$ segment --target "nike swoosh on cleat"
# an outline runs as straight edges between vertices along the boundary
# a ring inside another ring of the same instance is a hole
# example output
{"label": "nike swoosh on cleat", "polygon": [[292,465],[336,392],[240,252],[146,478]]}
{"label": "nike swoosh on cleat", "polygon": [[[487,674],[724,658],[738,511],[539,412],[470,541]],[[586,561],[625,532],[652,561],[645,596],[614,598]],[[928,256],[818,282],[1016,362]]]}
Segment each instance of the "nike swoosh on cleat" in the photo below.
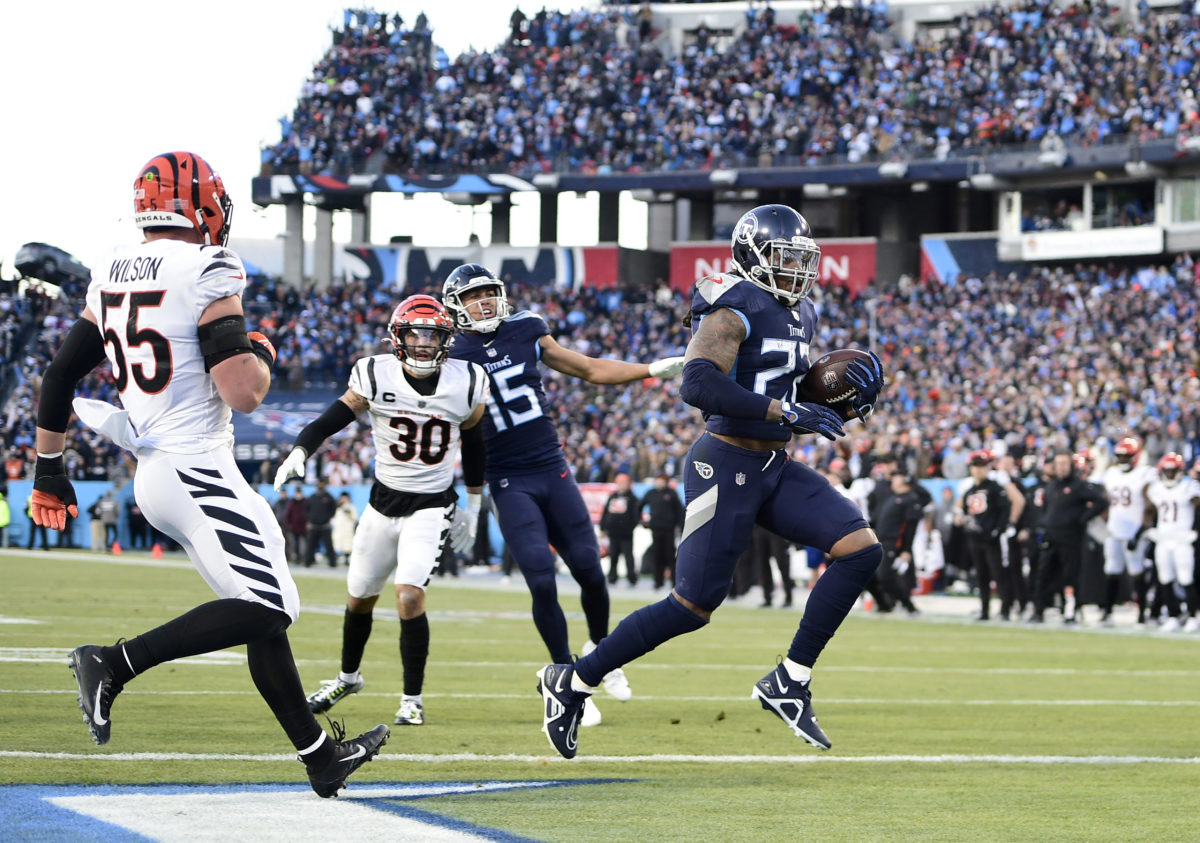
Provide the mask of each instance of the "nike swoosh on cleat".
{"label": "nike swoosh on cleat", "polygon": [[344,763],[351,761],[361,757],[366,754],[366,750],[364,746],[360,745],[356,747],[355,753],[340,760]]}
{"label": "nike swoosh on cleat", "polygon": [[789,686],[780,681],[777,680],[778,685],[781,693],[787,693],[789,689]]}
{"label": "nike swoosh on cleat", "polygon": [[107,724],[108,720],[101,715],[101,695],[103,688],[103,681],[97,688],[93,714],[92,715],[93,722],[98,726],[102,726]]}

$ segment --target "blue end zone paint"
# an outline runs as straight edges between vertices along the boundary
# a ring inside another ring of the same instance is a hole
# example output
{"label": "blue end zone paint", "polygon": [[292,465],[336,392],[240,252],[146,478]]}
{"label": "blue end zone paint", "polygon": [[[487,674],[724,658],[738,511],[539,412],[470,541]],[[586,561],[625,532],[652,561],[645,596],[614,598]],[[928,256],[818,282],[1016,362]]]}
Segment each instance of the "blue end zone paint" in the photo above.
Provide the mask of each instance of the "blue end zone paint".
{"label": "blue end zone paint", "polygon": [[[53,804],[51,798],[77,796],[124,796],[142,794],[162,795],[207,793],[220,794],[263,792],[307,792],[307,786],[290,782],[283,783],[120,785],[18,785],[0,786],[0,828],[6,841],[64,840],[115,843],[143,843],[152,839]],[[361,789],[413,788],[413,795],[398,793],[390,796],[357,798],[349,790],[338,800],[355,803],[397,816],[506,843],[527,843],[533,839],[443,816],[408,804],[430,798],[472,795],[473,790],[451,793],[422,793],[431,787],[488,787],[477,792],[487,794],[525,790],[637,782],[633,779],[590,778],[571,780],[550,780],[534,783],[524,780],[504,788],[504,781],[374,782],[360,784]]]}
{"label": "blue end zone paint", "polygon": [[952,283],[956,280],[961,269],[946,240],[933,237],[925,237],[920,241],[926,256],[935,269],[939,280],[943,283]]}

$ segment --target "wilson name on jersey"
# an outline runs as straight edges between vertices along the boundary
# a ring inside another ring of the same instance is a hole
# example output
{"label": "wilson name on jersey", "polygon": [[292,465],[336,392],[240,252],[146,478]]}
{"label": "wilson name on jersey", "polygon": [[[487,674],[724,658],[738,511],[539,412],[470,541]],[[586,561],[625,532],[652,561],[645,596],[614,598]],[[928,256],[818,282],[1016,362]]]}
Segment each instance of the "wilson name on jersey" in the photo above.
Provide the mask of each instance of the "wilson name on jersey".
{"label": "wilson name on jersey", "polygon": [[[692,330],[697,332],[704,317],[718,309],[729,309],[742,319],[746,335],[739,348],[734,366],[728,375],[745,389],[779,400],[795,400],[795,388],[809,368],[809,349],[815,335],[817,320],[814,304],[806,298],[790,309],[761,288],[728,274],[705,277],[694,287],[692,305]],[[706,427],[710,432],[762,440],[786,442],[790,437],[790,431],[777,422],[736,418],[705,414]]]}
{"label": "wilson name on jersey", "polygon": [[379,482],[396,491],[415,494],[441,493],[452,486],[462,424],[487,396],[487,378],[479,367],[463,361],[446,360],[439,370],[436,391],[428,396],[418,394],[409,383],[399,360],[391,353],[363,358],[356,362],[349,377],[349,388],[368,401],[376,456],[375,476]]}
{"label": "wilson name on jersey", "polygon": [[484,418],[484,435],[487,446],[486,476],[490,480],[509,475],[526,474],[565,465],[559,436],[547,409],[539,363],[541,350],[540,339],[549,334],[549,328],[542,316],[523,310],[504,319],[494,333],[459,332],[454,338],[450,353],[452,358],[474,362],[484,369],[490,382],[487,413]]}
{"label": "wilson name on jersey", "polygon": [[220,397],[200,352],[197,326],[205,309],[219,299],[242,294],[246,274],[238,255],[224,247],[194,245],[168,238],[116,249],[107,264],[94,272],[86,294],[87,305],[97,319],[120,398],[141,444],[174,453],[198,453],[233,441],[230,409]]}

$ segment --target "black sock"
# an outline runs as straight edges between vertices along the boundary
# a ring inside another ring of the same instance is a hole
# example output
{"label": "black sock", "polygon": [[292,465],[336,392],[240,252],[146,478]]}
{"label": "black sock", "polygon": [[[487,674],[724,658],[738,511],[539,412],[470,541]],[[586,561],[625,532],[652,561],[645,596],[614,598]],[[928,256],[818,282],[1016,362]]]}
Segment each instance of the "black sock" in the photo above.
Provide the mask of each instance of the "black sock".
{"label": "black sock", "polygon": [[[273,635],[247,644],[248,667],[257,689],[297,750],[307,749],[322,738],[323,731],[310,710],[294,660],[286,632],[281,631]],[[321,766],[328,762],[333,752],[333,741],[325,739],[317,749],[304,756],[303,760],[310,766]]]}
{"label": "black sock", "polygon": [[291,622],[285,613],[262,604],[228,597],[206,603],[160,626],[121,644],[102,648],[102,652],[114,672],[117,681],[123,685],[135,676],[161,663],[190,656],[222,650],[273,635],[286,629]]}
{"label": "black sock", "polygon": [[1116,603],[1121,580],[1119,575],[1109,575],[1106,580],[1106,593],[1104,609],[1106,613],[1111,613]]}
{"label": "black sock", "polygon": [[342,651],[341,658],[341,673],[352,674],[358,671],[361,665],[364,649],[371,633],[373,620],[373,613],[369,612],[364,614],[356,613],[347,608],[344,615]]}
{"label": "black sock", "polygon": [[401,619],[400,650],[403,668],[404,695],[415,696],[422,694],[424,674],[428,656],[430,636],[427,614],[423,613],[419,616],[411,619]]}
{"label": "black sock", "polygon": [[590,639],[594,642],[599,642],[609,633],[610,609],[610,597],[601,569],[596,567],[597,575],[592,581],[580,582],[581,590],[580,601],[587,623]]}

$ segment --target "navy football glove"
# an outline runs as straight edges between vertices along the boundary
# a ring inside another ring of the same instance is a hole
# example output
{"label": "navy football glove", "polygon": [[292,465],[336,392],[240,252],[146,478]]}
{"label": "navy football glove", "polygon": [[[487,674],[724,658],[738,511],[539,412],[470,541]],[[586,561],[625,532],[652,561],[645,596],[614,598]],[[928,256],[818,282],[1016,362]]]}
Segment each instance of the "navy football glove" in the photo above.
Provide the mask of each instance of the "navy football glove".
{"label": "navy football glove", "polygon": [[869,361],[855,360],[846,367],[845,380],[856,389],[857,395],[850,400],[857,415],[864,421],[872,414],[874,404],[885,383],[881,359],[873,352],[869,351]]}
{"label": "navy football glove", "polygon": [[845,435],[841,419],[834,411],[820,404],[804,402],[794,403],[784,401],[782,405],[782,416],[781,423],[790,428],[793,432],[802,434],[813,433],[819,434],[832,441],[837,437]]}

